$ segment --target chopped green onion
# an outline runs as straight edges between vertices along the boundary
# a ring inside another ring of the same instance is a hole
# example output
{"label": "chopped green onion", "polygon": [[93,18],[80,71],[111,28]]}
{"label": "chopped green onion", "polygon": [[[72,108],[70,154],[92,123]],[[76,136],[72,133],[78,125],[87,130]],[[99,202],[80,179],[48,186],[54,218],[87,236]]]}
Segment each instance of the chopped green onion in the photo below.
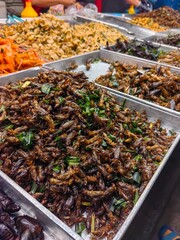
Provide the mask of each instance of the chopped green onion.
{"label": "chopped green onion", "polygon": [[55,166],[54,166],[52,170],[56,173],[59,173],[61,169],[61,166],[57,165]]}
{"label": "chopped green onion", "polygon": [[133,158],[137,161],[143,160],[141,159],[143,158],[142,155],[138,155],[140,154],[137,155]]}
{"label": "chopped green onion", "polygon": [[89,202],[82,202],[81,205],[86,206],[91,206],[93,205]]}
{"label": "chopped green onion", "polygon": [[113,87],[117,88],[119,85],[117,81],[115,80],[112,82],[113,86]]}
{"label": "chopped green onion", "polygon": [[44,185],[40,186],[40,187],[38,192],[43,193],[46,189],[45,185]]}
{"label": "chopped green onion", "polygon": [[50,102],[50,99],[46,99],[43,101],[47,104],[51,103]]}
{"label": "chopped green onion", "polygon": [[135,205],[139,198],[139,194],[137,189],[134,196],[133,204],[134,202],[134,206]]}
{"label": "chopped green onion", "polygon": [[116,209],[118,210],[127,206],[125,205],[127,204],[124,198],[119,199],[117,200],[114,196],[112,203],[110,207],[110,209],[113,213]]}
{"label": "chopped green onion", "polygon": [[31,189],[31,193],[34,194],[35,194],[38,188],[38,184],[37,186],[36,182],[33,181]]}
{"label": "chopped green onion", "polygon": [[70,156],[66,157],[66,160],[69,166],[74,166],[79,165],[80,161],[80,158],[78,157],[73,156]]}
{"label": "chopped green onion", "polygon": [[143,133],[141,129],[138,127],[136,128],[132,128],[129,130],[133,133],[143,134],[141,133]]}
{"label": "chopped green onion", "polygon": [[12,124],[8,125],[4,128],[7,130],[13,129],[14,125]]}
{"label": "chopped green onion", "polygon": [[161,162],[155,161],[154,160],[154,164],[158,166],[162,163]]}
{"label": "chopped green onion", "polygon": [[131,88],[129,88],[129,93],[130,95],[134,95],[134,90]]}
{"label": "chopped green onion", "polygon": [[126,183],[131,183],[132,184],[133,183],[133,179],[131,178],[121,177],[121,181],[122,181]]}
{"label": "chopped green onion", "polygon": [[95,214],[93,212],[91,219],[91,232],[92,234],[95,230]]}
{"label": "chopped green onion", "polygon": [[21,132],[21,133],[17,135],[17,139],[18,138],[25,149],[28,149],[32,146],[34,138],[34,135],[32,131],[27,131],[29,132]]}
{"label": "chopped green onion", "polygon": [[97,62],[102,61],[98,58],[95,58],[90,62],[95,63],[99,63]]}
{"label": "chopped green onion", "polygon": [[114,135],[110,134],[108,134],[108,139],[109,137],[112,141],[116,142],[116,137]]}
{"label": "chopped green onion", "polygon": [[65,100],[65,98],[63,97],[59,97],[58,99],[61,105]]}
{"label": "chopped green onion", "polygon": [[121,106],[122,111],[125,107],[126,103],[126,99],[124,99],[121,105]]}
{"label": "chopped green onion", "polygon": [[136,153],[136,151],[135,150],[127,149],[123,151],[125,152]]}
{"label": "chopped green onion", "polygon": [[29,86],[31,83],[31,81],[27,81],[24,83],[23,84],[21,88],[25,88]]}
{"label": "chopped green onion", "polygon": [[60,149],[65,150],[65,147],[62,141],[60,136],[56,136],[54,140],[57,144],[58,148],[62,148]]}
{"label": "chopped green onion", "polygon": [[107,147],[107,142],[104,140],[103,140],[101,145],[104,147]]}
{"label": "chopped green onion", "polygon": [[137,122],[133,121],[132,122],[132,126],[135,128],[137,128],[138,124]]}
{"label": "chopped green onion", "polygon": [[46,83],[41,86],[41,91],[46,94],[49,94],[51,90],[52,86],[50,84]]}
{"label": "chopped green onion", "polygon": [[118,209],[122,208],[126,206],[126,202],[125,199],[121,198],[122,199],[117,200],[114,204],[117,209]]}
{"label": "chopped green onion", "polygon": [[173,130],[169,130],[169,132],[172,136],[176,134]]}
{"label": "chopped green onion", "polygon": [[133,178],[134,182],[138,183],[139,185],[141,181],[141,176],[139,172],[135,172],[133,176]]}
{"label": "chopped green onion", "polygon": [[0,107],[0,113],[5,111],[5,107],[6,106],[2,105]]}
{"label": "chopped green onion", "polygon": [[160,99],[164,101],[165,101],[165,98],[161,95],[160,94]]}
{"label": "chopped green onion", "polygon": [[0,160],[0,165],[4,164],[3,163],[3,160]]}
{"label": "chopped green onion", "polygon": [[146,141],[150,141],[152,139],[148,137],[144,137],[145,142]]}
{"label": "chopped green onion", "polygon": [[123,128],[126,129],[128,129],[128,125],[125,123],[124,125],[123,123]]}
{"label": "chopped green onion", "polygon": [[85,228],[86,228],[84,222],[80,222],[82,223],[77,223],[75,226],[75,230],[77,234],[81,235]]}

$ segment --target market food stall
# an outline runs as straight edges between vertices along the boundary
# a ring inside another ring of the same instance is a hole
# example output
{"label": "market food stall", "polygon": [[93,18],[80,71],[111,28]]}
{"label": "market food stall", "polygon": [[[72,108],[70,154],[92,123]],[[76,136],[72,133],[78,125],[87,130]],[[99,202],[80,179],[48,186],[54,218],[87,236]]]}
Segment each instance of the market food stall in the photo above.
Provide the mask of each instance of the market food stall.
{"label": "market food stall", "polygon": [[[164,219],[169,223],[173,223],[173,219],[168,219],[168,207],[174,214],[180,203],[175,199],[179,194],[178,188],[180,168],[179,159],[180,135],[180,95],[180,74],[179,29],[164,29],[164,33],[158,33],[158,39],[164,43],[156,43],[157,33],[134,24],[119,17],[97,15],[96,19],[77,16],[64,20],[45,13],[38,18],[9,26],[5,25],[0,28],[1,45],[0,100],[0,180],[2,191],[22,206],[22,214],[27,214],[37,219],[36,226],[43,229],[44,239],[139,239],[156,239],[157,232]],[[17,237],[6,220],[3,225]],[[135,37],[140,31],[142,39]],[[40,232],[36,239],[43,239]],[[4,232],[0,230],[0,236],[4,237]]]}

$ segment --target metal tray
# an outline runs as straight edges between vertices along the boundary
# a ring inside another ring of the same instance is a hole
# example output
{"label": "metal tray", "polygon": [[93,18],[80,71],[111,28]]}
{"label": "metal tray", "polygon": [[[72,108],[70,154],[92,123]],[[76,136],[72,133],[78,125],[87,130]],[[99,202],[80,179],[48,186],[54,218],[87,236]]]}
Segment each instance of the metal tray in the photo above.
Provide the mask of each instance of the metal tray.
{"label": "metal tray", "polygon": [[98,17],[98,15],[97,14],[96,18],[90,18],[79,16],[77,14],[77,21],[82,21],[86,22],[89,21],[93,21],[105,23],[115,27],[121,31],[127,36],[130,38],[134,37],[138,37],[142,39],[146,38],[155,34],[157,32],[147,29],[148,28],[143,28],[136,25],[134,25],[124,20],[119,17],[109,16],[105,15],[101,15],[104,17]]}
{"label": "metal tray", "polygon": [[[101,50],[93,53],[83,54],[85,55],[70,58],[68,59],[63,60],[54,62],[47,64],[43,65],[49,69],[54,69],[61,70],[69,68],[74,63],[78,65],[78,68],[74,70],[77,71],[84,71],[87,76],[89,81],[93,81],[99,76],[108,72],[109,66],[109,64],[105,63],[93,64],[90,70],[88,72],[86,69],[85,62],[90,58],[98,58],[107,59],[111,61],[118,61],[129,64],[136,64],[140,67],[147,66],[162,66],[169,67],[170,65],[165,64],[161,63],[158,63],[135,57],[106,50]],[[125,97],[129,99],[135,100],[142,103],[155,107],[172,114],[176,115],[180,117],[180,113],[176,111],[166,108],[154,103],[138,98],[134,96],[123,93],[116,90],[105,87],[101,85],[101,86],[109,91],[110,91]],[[172,72],[173,72],[180,74],[180,68],[170,66],[170,68]],[[96,85],[100,86],[99,84]]]}
{"label": "metal tray", "polygon": [[[167,30],[166,31],[162,32],[163,34],[168,34],[168,35],[171,34],[172,36],[173,34],[179,34],[180,33],[180,28],[172,28]],[[160,33],[161,33],[161,32]]]}
{"label": "metal tray", "polygon": [[157,180],[154,184],[146,199],[141,206],[141,207],[133,220],[130,224],[122,239],[125,240],[159,240],[158,235],[159,230],[162,226],[167,225],[173,228],[179,233],[180,231],[180,224],[179,226],[180,218],[180,213],[179,215],[180,207],[180,191],[179,187],[180,181],[180,163],[179,158],[180,140],[175,149],[172,152],[170,157],[163,169]]}
{"label": "metal tray", "polygon": [[39,71],[40,69],[40,67],[33,67],[35,68],[30,68],[25,70],[19,71],[12,73],[1,76],[0,77],[0,86],[2,86],[8,83],[13,82],[17,82],[15,81],[20,80],[24,79],[24,75],[25,76],[33,77],[34,76],[34,72]]}
{"label": "metal tray", "polygon": [[[168,31],[163,33],[157,33],[151,36],[144,38],[144,40],[153,41],[151,42],[157,43],[156,41],[160,39],[162,39],[168,37],[168,35],[180,34],[180,30],[178,33],[177,31],[173,33],[173,30],[170,30],[172,31]],[[165,44],[164,43],[160,45],[165,47],[170,46],[177,50],[180,48],[178,47],[176,47],[171,45]]]}
{"label": "metal tray", "polygon": [[[77,25],[81,24],[85,22],[89,22],[93,21],[92,19],[80,16],[79,17],[77,16],[57,16],[59,17],[55,17],[60,20],[64,20],[64,21],[69,23],[71,25]],[[25,70],[20,70],[22,71],[19,71],[12,73],[6,75],[0,76],[0,86],[1,84],[2,79],[6,76],[9,76],[12,80],[14,75],[14,74],[21,73],[22,73],[23,76],[24,71],[27,71]],[[132,38],[132,36],[128,34],[123,31],[124,28],[120,29],[122,28],[117,26],[111,26],[114,27],[118,28],[119,31],[122,31],[122,34],[127,37],[130,38]],[[3,18],[1,19],[0,20],[0,24],[2,24],[6,25],[7,23],[7,18]],[[23,20],[28,21],[30,21],[34,19],[35,18],[23,18]],[[32,70],[36,69],[36,67],[32,67]],[[29,70],[30,70],[31,73],[31,68],[26,69]],[[126,28],[125,31],[128,31]],[[91,51],[90,53],[93,52],[95,51]],[[82,55],[84,54],[80,54],[80,56]],[[97,22],[99,22],[98,20]]]}
{"label": "metal tray", "polygon": [[[131,24],[135,26],[138,26],[138,25],[130,23],[130,22],[133,18],[138,17],[138,14],[123,14],[120,16],[119,16],[114,17],[120,21]],[[155,33],[164,33],[173,34],[178,33],[180,32],[180,28],[169,28],[169,29],[162,32],[157,32],[149,29],[149,31],[151,31]],[[140,26],[139,26],[140,28],[144,29],[148,29]],[[100,16],[102,19],[101,13]],[[105,15],[104,17],[106,17]],[[99,15],[98,16],[99,18]]]}
{"label": "metal tray", "polygon": [[[99,19],[87,17],[79,15],[76,15],[76,20],[82,22],[96,22],[104,24],[115,28],[120,31],[121,31],[127,36],[131,38],[133,34],[133,36],[135,35],[134,32],[131,31],[127,28],[118,24],[115,24],[114,21],[106,21]],[[109,18],[114,18],[110,16],[109,16]]]}
{"label": "metal tray", "polygon": [[[178,50],[178,48],[171,46],[158,43],[154,42],[151,42],[151,44],[155,47],[159,47],[159,50],[161,50],[165,52],[168,52]],[[144,58],[142,58],[135,56],[126,54],[119,52],[108,50],[105,46],[104,48],[100,48],[104,51],[111,51],[109,52],[125,55],[127,55],[137,59],[137,60],[139,59],[143,59],[148,62],[157,63],[155,64],[159,63],[159,62],[151,60],[148,60]],[[161,62],[161,66],[162,65],[169,67],[172,67],[178,70],[180,70],[180,68],[173,65]],[[136,39],[137,42],[144,42],[144,40],[140,39]],[[112,46],[114,45],[110,46],[110,47],[114,47]],[[179,53],[180,55],[180,52]]]}
{"label": "metal tray", "polygon": [[65,240],[75,239],[80,240],[81,238],[65,224],[55,216],[41,204],[36,200],[29,194],[19,186],[5,174],[1,171],[0,172],[0,188],[4,191],[16,202],[21,206],[20,214],[24,215],[25,214],[38,219],[41,223],[43,225],[44,231],[45,240]]}
{"label": "metal tray", "polygon": [[[163,111],[163,110],[153,106],[149,106],[140,101],[128,98],[119,94],[111,93],[113,97],[117,99],[118,102],[123,102],[126,98],[126,106],[132,109],[137,110],[141,112],[145,110],[147,114],[149,121],[153,121],[159,118],[162,122],[162,127],[164,127],[168,130],[173,129],[173,131],[178,132],[180,131],[180,121],[179,117],[172,114],[167,111]],[[173,153],[178,151],[177,149],[180,138],[179,133],[163,160],[161,164],[150,181],[136,204],[120,229],[114,238],[114,240],[122,239],[123,240],[126,233],[129,233],[129,228],[133,220],[136,216],[140,210],[142,205],[146,202],[146,197],[151,193],[151,189],[158,180],[160,175],[164,168],[170,161],[171,156]],[[26,193],[11,180],[7,178],[11,183],[12,188],[14,186],[23,192],[24,196],[27,196],[27,200],[28,198],[32,205],[33,203],[37,206],[41,206],[40,211],[41,209],[46,212],[51,219],[55,219],[56,225],[60,227],[76,240],[81,239],[77,234],[59,220],[47,210],[45,211],[45,208],[27,193]],[[86,61],[90,57],[97,57],[101,55],[100,50],[94,53],[88,54],[82,57],[76,57],[56,62],[56,65],[60,71],[61,70],[66,68],[76,61],[76,63],[82,63],[86,58]],[[37,69],[31,72],[31,77],[35,77],[39,72],[44,69]],[[29,77],[29,72],[24,73],[24,77]],[[45,66],[47,69],[55,63],[50,64]],[[50,228],[54,233],[54,225],[51,225]],[[18,76],[20,74],[16,74],[16,80],[20,80]],[[176,162],[178,159],[178,154],[174,157]],[[7,81],[8,84],[8,78],[4,79],[4,85]],[[67,240],[66,236],[60,239]],[[75,235],[73,237],[72,231]],[[129,238],[130,240],[135,238]],[[61,237],[60,233],[58,236]]]}

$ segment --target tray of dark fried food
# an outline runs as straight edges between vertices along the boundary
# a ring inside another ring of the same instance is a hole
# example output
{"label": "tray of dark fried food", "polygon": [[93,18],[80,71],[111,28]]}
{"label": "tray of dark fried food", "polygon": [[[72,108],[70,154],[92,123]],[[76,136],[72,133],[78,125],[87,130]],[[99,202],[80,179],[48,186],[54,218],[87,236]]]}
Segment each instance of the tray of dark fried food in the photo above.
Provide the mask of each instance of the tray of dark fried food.
{"label": "tray of dark fried food", "polygon": [[[0,239],[3,240],[58,240],[65,239],[69,240],[74,238],[65,232],[61,233],[62,231],[53,218],[54,216],[37,201],[31,196],[27,193],[4,173],[0,170]],[[0,149],[2,146],[0,143]],[[8,159],[5,160],[8,162]],[[2,164],[2,160],[0,164]],[[1,134],[2,137],[2,131]],[[81,238],[76,238],[77,239]]]}
{"label": "tray of dark fried food", "polygon": [[[83,72],[76,73],[64,71],[57,71],[53,70],[39,73],[37,77],[30,78],[1,87],[1,124],[0,128],[1,136],[1,170],[9,176],[35,198],[69,226],[75,226],[76,233],[81,234],[84,230],[97,240],[106,237],[112,239],[138,200],[147,194],[156,178],[150,179],[163,167],[162,160],[167,161],[166,153],[171,153],[176,133],[168,128],[175,128],[177,117],[173,117],[166,113],[127,99],[132,108],[128,108],[120,96],[116,95],[116,99],[105,90],[87,81],[87,78]],[[144,110],[151,111],[151,116],[147,116]],[[163,119],[163,125],[156,117]],[[170,116],[173,121],[168,121]],[[148,189],[145,187],[150,182]],[[143,108],[142,112],[138,111]]]}
{"label": "tray of dark fried food", "polygon": [[[160,228],[165,224],[172,226],[178,233],[180,230],[180,224],[179,226],[180,218],[179,212],[180,210],[180,193],[179,189],[180,179],[180,171],[179,150],[173,152],[171,156],[172,161],[167,162],[156,182],[153,186],[153,188],[147,197],[145,202],[144,202],[142,207],[139,209],[138,213],[129,226],[127,232],[123,236],[122,240],[154,240],[159,238],[157,238]],[[180,140],[176,147],[178,149],[180,149]],[[119,234],[114,240],[119,240]]]}
{"label": "tray of dark fried food", "polygon": [[166,6],[159,8],[147,13],[142,13],[135,16],[136,19],[136,17],[143,18],[150,18],[155,22],[163,26],[171,28],[180,28],[180,12],[173,9],[167,6]]}
{"label": "tray of dark fried food", "polygon": [[27,239],[42,240],[44,239],[43,228],[41,224],[35,219],[27,215],[22,215],[18,216],[17,214],[21,208],[20,205],[16,204],[5,192],[0,189],[0,239],[6,240],[13,239],[11,240],[20,239]]}
{"label": "tray of dark fried food", "polygon": [[118,61],[111,64],[110,71],[106,74],[102,75],[95,80],[96,83],[121,92],[138,97],[139,98],[153,102],[162,106],[180,112],[180,94],[179,96],[180,88],[180,75],[170,72],[169,68],[160,66],[144,67],[140,69],[137,65],[127,64]]}
{"label": "tray of dark fried food", "polygon": [[156,34],[149,37],[145,38],[146,41],[152,41],[158,43],[159,43],[164,47],[168,46],[175,47],[177,50],[180,46],[180,33],[171,34],[173,33],[168,34],[164,34],[160,33],[162,34]]}
{"label": "tray of dark fried food", "polygon": [[[89,81],[95,81],[96,84],[99,84],[105,88],[109,87],[109,90],[127,97],[144,103],[152,106],[160,108],[164,111],[167,111],[172,114],[179,115],[179,81],[180,75],[179,68],[162,63],[150,61],[143,59],[134,57],[124,54],[117,53],[101,49],[101,51],[87,54],[82,56],[78,56],[70,59],[47,64],[43,65],[52,69],[62,70],[63,69],[74,70],[75,72],[82,71],[85,73]],[[116,62],[125,67],[125,72],[116,77],[116,68],[112,65]],[[141,90],[137,82],[133,83],[136,78],[141,80],[138,81],[143,85]],[[116,78],[122,82],[119,84],[117,83]],[[107,80],[103,85],[103,79],[107,78]],[[170,88],[171,84],[177,87]],[[147,85],[146,92],[145,90],[146,84]],[[97,81],[102,81],[101,84]],[[170,80],[169,77],[173,77]],[[113,84],[109,84],[110,81]],[[142,91],[142,94],[139,93]],[[132,69],[136,69],[135,71]],[[7,81],[8,79],[4,80]],[[130,89],[133,88],[134,90]]]}
{"label": "tray of dark fried food", "polygon": [[180,33],[178,34],[169,35],[166,37],[154,39],[156,40],[154,41],[160,43],[173,46],[178,47],[180,47]]}
{"label": "tray of dark fried food", "polygon": [[117,41],[115,45],[111,46],[107,43],[106,49],[111,51],[118,52],[138,57],[143,58],[148,60],[157,61],[163,62],[163,61],[168,64],[178,67],[180,67],[180,51],[175,51],[174,48],[169,47],[169,49],[164,47],[160,45],[155,44],[149,41],[141,40],[134,39],[130,41],[125,40],[127,41],[122,42],[121,40],[117,39]]}

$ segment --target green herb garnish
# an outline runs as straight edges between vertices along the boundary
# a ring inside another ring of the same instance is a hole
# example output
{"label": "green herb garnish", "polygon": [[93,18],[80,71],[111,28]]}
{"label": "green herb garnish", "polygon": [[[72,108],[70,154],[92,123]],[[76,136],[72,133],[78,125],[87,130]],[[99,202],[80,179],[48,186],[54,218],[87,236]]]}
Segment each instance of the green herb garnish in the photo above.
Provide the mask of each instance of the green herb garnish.
{"label": "green herb garnish", "polygon": [[17,137],[25,149],[30,149],[28,148],[32,147],[34,138],[34,135],[32,131],[27,131],[29,132],[21,132],[21,133],[17,135]]}
{"label": "green herb garnish", "polygon": [[41,91],[46,94],[49,94],[51,90],[52,86],[50,84],[46,83],[41,86]]}
{"label": "green herb garnish", "polygon": [[57,165],[55,166],[54,166],[52,170],[56,173],[60,173],[61,167],[62,166]]}
{"label": "green herb garnish", "polygon": [[67,156],[65,160],[68,164],[70,166],[75,166],[79,165],[80,161],[80,158],[79,157],[71,156]]}
{"label": "green herb garnish", "polygon": [[75,230],[77,234],[81,235],[85,228],[86,228],[84,222],[80,222],[82,223],[77,223],[75,226]]}
{"label": "green herb garnish", "polygon": [[138,183],[139,185],[141,181],[141,176],[139,172],[135,172],[133,175],[133,178],[134,182]]}

